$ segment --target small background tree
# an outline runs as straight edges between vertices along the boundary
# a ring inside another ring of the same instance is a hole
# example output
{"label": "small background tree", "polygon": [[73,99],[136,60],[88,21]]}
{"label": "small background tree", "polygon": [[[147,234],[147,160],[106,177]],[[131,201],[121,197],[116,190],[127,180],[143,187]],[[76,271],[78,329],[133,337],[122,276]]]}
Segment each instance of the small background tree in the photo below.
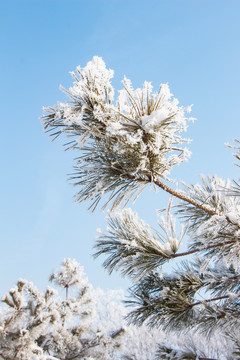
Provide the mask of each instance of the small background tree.
{"label": "small background tree", "polygon": [[124,294],[120,291],[111,291],[105,292],[100,289],[93,289],[87,280],[82,267],[74,259],[64,259],[60,269],[55,271],[50,275],[50,279],[62,290],[68,290],[68,296],[62,299],[54,288],[49,287],[44,291],[40,291],[29,281],[20,279],[17,283],[2,299],[3,304],[0,308],[1,313],[0,324],[0,359],[17,360],[23,359],[32,360],[40,360],[107,359],[152,360],[157,349],[157,339],[161,338],[164,343],[169,344],[162,331],[156,330],[149,331],[146,325],[140,328],[132,325],[128,326],[123,318],[126,314],[126,310],[122,303]]}

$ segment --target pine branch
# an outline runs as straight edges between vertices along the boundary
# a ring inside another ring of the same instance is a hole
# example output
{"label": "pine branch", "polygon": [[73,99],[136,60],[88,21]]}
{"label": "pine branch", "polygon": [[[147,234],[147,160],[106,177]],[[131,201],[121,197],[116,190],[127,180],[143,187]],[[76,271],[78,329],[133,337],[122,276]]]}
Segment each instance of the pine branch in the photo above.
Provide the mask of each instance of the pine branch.
{"label": "pine branch", "polygon": [[[103,265],[111,274],[114,269],[117,270],[121,269],[122,274],[130,276],[133,279],[138,279],[144,277],[148,272],[158,268],[170,260],[175,258],[179,258],[199,253],[210,254],[228,252],[236,242],[236,238],[219,242],[218,238],[210,244],[205,243],[200,246],[196,246],[192,249],[182,252],[178,252],[179,245],[184,234],[177,236],[173,227],[169,234],[169,222],[164,225],[163,229],[165,232],[165,238],[158,232],[147,225],[143,220],[139,220],[136,213],[126,209],[109,215],[107,234],[102,233],[98,238],[95,246],[96,252],[94,256],[97,257],[104,254],[108,254],[108,258],[104,261]],[[175,243],[171,241],[175,238]]]}
{"label": "pine branch", "polygon": [[[71,179],[80,189],[76,196],[77,201],[90,201],[90,209],[95,210],[103,197],[108,196],[103,208],[112,203],[112,210],[120,206],[125,206],[133,195],[137,196],[148,184],[152,183],[178,200],[177,212],[188,225],[187,230],[190,237],[190,243],[186,251],[178,252],[183,233],[177,236],[168,208],[167,217],[162,227],[164,236],[142,221],[130,211],[110,215],[106,234],[101,234],[95,247],[97,256],[104,254],[108,255],[103,265],[110,273],[115,269],[121,271],[123,275],[129,275],[135,282],[135,286],[130,291],[133,298],[128,303],[136,308],[127,316],[130,322],[141,324],[146,320],[150,326],[162,326],[168,330],[180,331],[191,328],[198,329],[209,335],[217,329],[230,331],[233,327],[240,329],[238,318],[240,313],[239,294],[240,235],[239,200],[239,183],[225,182],[216,176],[206,178],[202,176],[202,184],[187,186],[184,192],[173,189],[164,183],[169,180],[166,175],[176,165],[188,159],[189,152],[181,145],[189,141],[181,137],[181,132],[186,129],[187,123],[190,119],[185,117],[185,108],[178,106],[176,99],[171,100],[171,95],[167,84],[163,84],[157,94],[153,94],[150,83],[144,83],[143,89],[133,90],[130,80],[125,78],[123,82],[124,89],[120,91],[117,101],[113,103],[113,90],[110,81],[114,72],[107,70],[101,58],[95,58],[85,68],[74,74],[75,83],[66,93],[71,99],[71,103],[60,103],[56,107],[47,109],[48,114],[44,119],[45,129],[55,137],[63,133],[71,138],[67,146],[82,152],[75,167],[75,171]],[[171,277],[161,276],[157,272],[159,268],[170,260],[203,253],[207,260],[203,263],[190,264]],[[240,161],[239,142],[237,142],[238,153],[234,156]],[[189,359],[173,353],[176,359]],[[204,293],[207,300],[199,300]],[[202,360],[211,359],[202,355]],[[214,268],[210,266],[210,262],[215,264]],[[222,261],[229,265],[222,266]],[[70,285],[66,282],[65,289]]]}
{"label": "pine branch", "polygon": [[[189,329],[194,328],[209,334],[217,329],[223,330],[228,326],[236,326],[236,322],[239,316],[239,305],[238,284],[236,284],[236,275],[226,283],[224,278],[226,272],[222,271],[223,278],[221,282],[220,274],[214,282],[210,268],[210,273],[199,275],[199,268],[200,264],[193,264],[185,263],[184,268],[176,270],[174,274],[170,276],[166,275],[161,275],[156,272],[147,276],[130,289],[130,293],[131,299],[126,302],[129,306],[134,306],[134,310],[132,310],[128,316],[128,320],[140,326],[144,321],[150,326],[159,326],[168,331],[180,332],[187,328]],[[199,300],[199,295],[202,296],[202,294],[217,287],[217,291],[224,293],[224,286],[230,289],[232,284],[233,293],[226,291],[224,295],[215,296],[203,300]],[[215,270],[217,275],[217,268]]]}
{"label": "pine branch", "polygon": [[97,257],[103,254],[109,254],[108,258],[104,261],[103,265],[111,274],[114,269],[118,270],[120,268],[123,275],[127,275],[136,280],[143,277],[149,272],[169,261],[177,251],[184,235],[184,230],[178,235],[176,233],[174,221],[169,219],[168,223],[163,222],[161,226],[164,233],[164,236],[144,222],[143,220],[139,220],[137,214],[129,209],[124,209],[110,215],[108,221],[107,234],[101,233],[98,237],[96,245],[93,247],[97,250],[94,256]]}

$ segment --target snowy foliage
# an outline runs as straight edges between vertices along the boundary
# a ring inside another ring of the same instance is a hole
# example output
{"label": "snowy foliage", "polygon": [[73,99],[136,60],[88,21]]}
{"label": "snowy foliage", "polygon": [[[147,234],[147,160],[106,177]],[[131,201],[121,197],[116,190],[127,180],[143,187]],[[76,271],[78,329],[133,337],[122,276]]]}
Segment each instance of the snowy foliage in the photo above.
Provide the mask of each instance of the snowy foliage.
{"label": "snowy foliage", "polygon": [[[161,84],[159,92],[154,93],[150,83],[144,82],[142,89],[134,90],[130,81],[125,77],[122,83],[123,88],[114,102],[114,91],[110,82],[114,72],[107,70],[102,59],[95,57],[84,69],[78,69],[73,76],[75,80],[73,87],[66,92],[73,102],[61,104],[45,109],[47,113],[43,119],[45,130],[55,137],[64,134],[71,139],[68,143],[68,148],[76,149],[80,153],[72,179],[80,189],[76,197],[78,201],[90,200],[90,208],[94,210],[102,198],[108,193],[108,199],[105,206],[112,200],[111,210],[106,231],[99,234],[95,248],[95,256],[103,255],[107,256],[104,266],[110,273],[114,270],[120,271],[124,276],[128,275],[133,281],[128,305],[134,306],[128,316],[128,322],[142,326],[144,324],[152,328],[160,328],[178,337],[186,336],[179,346],[160,344],[156,356],[160,359],[240,359],[240,323],[239,319],[240,309],[240,258],[239,253],[240,231],[240,188],[239,181],[224,180],[216,176],[201,177],[201,183],[194,185],[184,185],[182,190],[175,190],[166,184],[170,172],[173,167],[188,159],[190,152],[184,145],[189,141],[180,135],[185,131],[190,119],[185,115],[192,107],[180,107],[177,99],[173,98],[167,84]],[[178,202],[174,209],[175,215],[182,223],[181,231],[171,213],[171,199],[165,215],[161,220],[159,232],[138,218],[137,214],[128,209],[116,209],[120,206],[124,207],[133,194],[136,198],[149,183],[169,193]],[[183,260],[169,275],[166,271],[165,264],[176,263],[175,259]],[[235,158],[240,161],[240,142],[236,139]],[[189,333],[195,341],[189,341]]]}
{"label": "snowy foliage", "polygon": [[66,298],[68,298],[68,288],[71,287],[71,288],[76,287],[85,288],[85,287],[87,283],[87,278],[85,278],[84,273],[83,267],[82,267],[78,264],[76,260],[72,259],[64,259],[60,271],[54,271],[50,276],[49,280],[54,282],[57,285],[66,289]]}
{"label": "snowy foliage", "polygon": [[81,149],[82,155],[77,159],[76,171],[72,178],[76,185],[80,185],[81,189],[77,196],[77,200],[81,201],[90,199],[94,210],[104,193],[110,192],[109,200],[115,199],[113,207],[117,206],[130,197],[132,192],[139,189],[139,180],[143,187],[154,178],[159,176],[165,179],[171,170],[173,166],[187,160],[190,154],[189,150],[181,145],[189,141],[181,136],[181,132],[186,131],[187,123],[194,118],[187,118],[185,113],[191,111],[191,107],[184,108],[178,105],[178,100],[172,97],[168,84],[161,84],[159,92],[154,93],[150,83],[145,82],[142,89],[133,90],[130,80],[126,78],[122,81],[123,89],[119,91],[119,95],[115,103],[113,98],[114,92],[110,82],[114,71],[106,69],[105,64],[101,58],[95,57],[82,70],[78,67],[73,75],[75,81],[73,86],[66,92],[72,101],[67,103],[59,103],[54,107],[49,107],[44,109],[47,115],[43,117],[45,129],[55,136],[65,133],[71,140],[68,144],[69,148]]}
{"label": "snowy foliage", "polygon": [[121,291],[111,291],[105,292],[99,289],[94,290],[83,275],[83,269],[74,259],[68,259],[63,261],[60,271],[54,272],[58,285],[63,289],[66,279],[70,289],[74,284],[78,294],[67,299],[60,298],[57,291],[49,287],[44,292],[39,290],[30,282],[20,279],[17,284],[1,299],[5,305],[1,307],[0,331],[0,359],[48,360],[59,359],[63,360],[78,359],[106,359],[153,360],[156,352],[158,339],[166,340],[163,333],[158,330],[149,331],[147,327],[138,328],[132,325],[128,326],[124,318],[126,310],[122,303],[123,295]]}
{"label": "snowy foliage", "polygon": [[174,222],[170,218],[170,223],[166,223],[165,218],[162,218],[161,228],[165,231],[165,237],[157,231],[153,229],[146,223],[138,218],[138,214],[130,209],[123,209],[109,215],[107,230],[108,234],[102,234],[98,236],[98,241],[96,247],[97,251],[95,256],[102,254],[107,248],[107,252],[113,255],[104,262],[104,266],[111,272],[115,267],[120,268],[123,275],[129,274],[135,281],[144,277],[148,272],[157,267],[164,264],[172,254],[175,254],[181,242],[183,232],[177,237]]}

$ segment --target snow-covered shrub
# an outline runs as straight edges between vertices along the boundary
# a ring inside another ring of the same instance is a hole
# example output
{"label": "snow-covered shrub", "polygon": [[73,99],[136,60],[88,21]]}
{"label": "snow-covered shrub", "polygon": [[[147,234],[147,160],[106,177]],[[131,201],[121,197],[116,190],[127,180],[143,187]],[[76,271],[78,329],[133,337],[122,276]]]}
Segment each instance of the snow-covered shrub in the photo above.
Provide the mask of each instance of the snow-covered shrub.
{"label": "snow-covered shrub", "polygon": [[59,271],[54,271],[50,276],[50,280],[60,287],[67,290],[67,296],[61,298],[56,289],[49,287],[44,291],[40,291],[30,282],[20,279],[2,299],[4,304],[1,308],[0,329],[0,359],[46,360],[97,359],[107,360],[116,359],[132,359],[153,360],[159,339],[165,340],[163,333],[158,330],[151,331],[145,326],[141,328],[132,325],[128,326],[124,318],[126,314],[126,309],[123,304],[124,295],[122,291],[104,291],[100,289],[95,289],[89,284],[82,267],[73,259],[65,259]]}

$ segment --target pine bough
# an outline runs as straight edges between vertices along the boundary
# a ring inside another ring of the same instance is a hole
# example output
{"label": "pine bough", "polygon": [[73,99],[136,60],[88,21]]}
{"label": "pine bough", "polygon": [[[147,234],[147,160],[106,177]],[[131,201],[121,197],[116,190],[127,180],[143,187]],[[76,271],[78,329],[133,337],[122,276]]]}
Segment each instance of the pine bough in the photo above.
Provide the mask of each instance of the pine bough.
{"label": "pine bough", "polygon": [[[175,190],[166,183],[171,181],[169,173],[174,166],[188,160],[190,152],[186,146],[189,140],[182,137],[182,132],[186,131],[188,123],[194,119],[186,115],[191,111],[191,107],[182,107],[172,95],[167,84],[162,84],[158,92],[154,93],[150,82],[144,82],[142,89],[134,90],[129,79],[125,78],[122,83],[123,89],[118,92],[118,97],[114,101],[114,90],[111,84],[113,71],[107,69],[102,59],[96,56],[82,70],[79,66],[72,75],[74,79],[73,87],[65,91],[71,101],[43,109],[47,114],[43,117],[44,129],[54,137],[64,134],[68,137],[67,148],[80,151],[75,166],[75,171],[71,178],[78,190],[76,201],[89,201],[91,210],[95,210],[101,199],[106,199],[103,208],[110,205],[107,231],[99,235],[95,249],[95,256],[106,255],[104,267],[111,273],[114,269],[132,278],[133,286],[130,290],[131,297],[128,303],[133,309],[128,316],[129,322],[140,325],[146,323],[151,327],[161,327],[167,332],[201,334],[202,339],[218,338],[217,349],[211,356],[212,343],[205,342],[205,354],[201,353],[197,344],[186,350],[171,349],[160,345],[157,355],[158,359],[216,359],[240,358],[239,327],[240,302],[239,297],[239,277],[240,203],[239,205],[240,187],[238,182],[225,181],[215,176],[201,177],[201,183],[194,185],[184,185],[183,190]],[[135,200],[144,188],[150,184],[165,191],[178,201],[171,215],[171,199],[165,217],[161,217],[160,230],[155,230],[138,217],[136,213],[125,207],[131,197]],[[177,258],[182,260],[170,276],[164,273],[164,265]],[[182,221],[182,229],[178,234],[175,216]],[[240,159],[239,142],[236,141],[236,159]],[[227,352],[222,351],[220,344],[227,340]],[[181,245],[187,234],[185,251],[181,251]]]}

